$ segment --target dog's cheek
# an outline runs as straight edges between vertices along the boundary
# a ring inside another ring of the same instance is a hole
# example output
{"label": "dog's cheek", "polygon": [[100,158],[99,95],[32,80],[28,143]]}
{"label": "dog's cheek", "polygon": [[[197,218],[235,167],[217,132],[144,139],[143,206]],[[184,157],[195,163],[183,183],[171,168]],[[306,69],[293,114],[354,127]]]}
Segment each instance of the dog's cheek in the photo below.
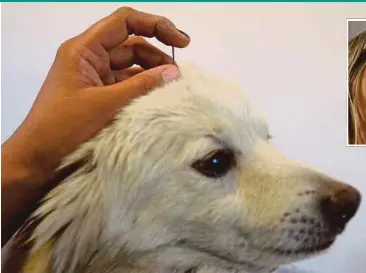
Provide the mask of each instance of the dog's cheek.
{"label": "dog's cheek", "polygon": [[238,175],[238,183],[237,195],[242,201],[245,217],[245,225],[255,228],[259,228],[270,229],[278,225],[283,214],[287,206],[287,202],[284,198],[286,195],[286,189],[285,182],[281,181],[275,183],[271,183],[274,178],[272,174],[268,173],[262,173],[253,169],[252,171],[247,171],[243,172]]}
{"label": "dog's cheek", "polygon": [[251,228],[265,231],[280,228],[283,219],[283,215],[294,206],[299,205],[299,199],[296,194],[303,185],[300,176],[296,175],[296,169],[299,168],[297,163],[283,156],[267,144],[261,144],[253,150],[252,154],[247,156],[237,168],[236,173],[236,194],[242,201],[245,213],[245,225]]}

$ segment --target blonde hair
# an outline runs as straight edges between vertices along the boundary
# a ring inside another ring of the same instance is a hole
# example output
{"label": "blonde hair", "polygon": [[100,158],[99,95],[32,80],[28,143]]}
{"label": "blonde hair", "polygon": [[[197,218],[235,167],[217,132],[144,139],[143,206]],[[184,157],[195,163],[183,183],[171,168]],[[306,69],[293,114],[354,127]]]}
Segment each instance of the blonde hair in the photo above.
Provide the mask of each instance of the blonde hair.
{"label": "blonde hair", "polygon": [[348,117],[349,121],[348,126],[348,130],[349,144],[366,144],[366,30],[349,41],[348,72],[349,78],[348,83],[349,87],[348,110]]}

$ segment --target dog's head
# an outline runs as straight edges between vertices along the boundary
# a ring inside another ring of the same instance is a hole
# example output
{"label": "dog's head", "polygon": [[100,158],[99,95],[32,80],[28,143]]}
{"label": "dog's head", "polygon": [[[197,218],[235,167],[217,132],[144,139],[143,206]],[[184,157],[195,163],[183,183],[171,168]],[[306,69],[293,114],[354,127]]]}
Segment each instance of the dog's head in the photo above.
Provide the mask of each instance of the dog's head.
{"label": "dog's head", "polygon": [[132,103],[122,111],[113,125],[107,128],[92,142],[82,147],[86,151],[92,149],[99,180],[103,182],[104,206],[108,211],[106,232],[104,236],[125,242],[123,246],[132,249],[149,250],[160,247],[172,248],[203,253],[232,263],[262,266],[274,266],[301,260],[328,248],[355,214],[360,203],[360,193],[354,188],[329,177],[315,169],[285,157],[272,146],[268,126],[264,120],[254,112],[243,92],[235,86],[220,80],[195,68],[182,68],[181,79],[156,90]]}

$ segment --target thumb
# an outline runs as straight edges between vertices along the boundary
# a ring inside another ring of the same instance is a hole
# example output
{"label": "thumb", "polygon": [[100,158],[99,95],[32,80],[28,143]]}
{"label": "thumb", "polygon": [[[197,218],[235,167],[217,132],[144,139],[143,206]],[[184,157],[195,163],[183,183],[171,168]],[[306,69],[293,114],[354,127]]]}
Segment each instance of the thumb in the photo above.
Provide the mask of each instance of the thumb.
{"label": "thumb", "polygon": [[150,91],[155,88],[179,78],[180,74],[178,67],[171,65],[164,65],[147,70],[119,83],[112,85],[100,87],[94,87],[86,92],[79,92],[77,96],[81,96],[80,100],[87,104],[88,113],[92,112],[95,117],[99,117],[98,122],[104,123],[112,120],[118,110],[128,104],[134,99],[149,92]]}
{"label": "thumb", "polygon": [[140,73],[128,79],[116,84],[104,87],[103,93],[108,92],[114,93],[114,94],[127,103],[129,101],[141,95],[143,95],[155,88],[179,78],[180,74],[178,67],[174,65],[163,65],[158,67],[153,68]]}

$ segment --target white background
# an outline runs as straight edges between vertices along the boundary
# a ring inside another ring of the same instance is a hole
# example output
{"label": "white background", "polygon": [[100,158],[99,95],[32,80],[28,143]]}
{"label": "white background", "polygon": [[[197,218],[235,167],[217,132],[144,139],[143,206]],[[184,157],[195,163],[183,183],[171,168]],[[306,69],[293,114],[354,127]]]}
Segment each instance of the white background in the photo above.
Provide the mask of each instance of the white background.
{"label": "white background", "polygon": [[[284,152],[295,158],[317,166],[329,174],[356,186],[366,195],[366,148],[356,148],[346,147],[347,57],[347,29],[346,18],[359,18],[366,15],[366,4],[344,4],[314,4],[224,3],[193,3],[149,4],[127,4],[143,11],[168,16],[180,28],[191,35],[191,45],[185,50],[176,49],[176,59],[195,62],[237,82],[250,94],[255,104],[263,110],[269,120],[276,145]],[[7,4],[2,3],[2,141],[9,137],[26,115],[49,68],[60,43],[82,31],[97,20],[115,10],[119,4],[79,4],[29,3]],[[301,263],[301,267],[321,273],[366,273],[366,200],[357,215],[329,253],[318,258]],[[170,47],[160,46],[167,52],[171,52]]]}

